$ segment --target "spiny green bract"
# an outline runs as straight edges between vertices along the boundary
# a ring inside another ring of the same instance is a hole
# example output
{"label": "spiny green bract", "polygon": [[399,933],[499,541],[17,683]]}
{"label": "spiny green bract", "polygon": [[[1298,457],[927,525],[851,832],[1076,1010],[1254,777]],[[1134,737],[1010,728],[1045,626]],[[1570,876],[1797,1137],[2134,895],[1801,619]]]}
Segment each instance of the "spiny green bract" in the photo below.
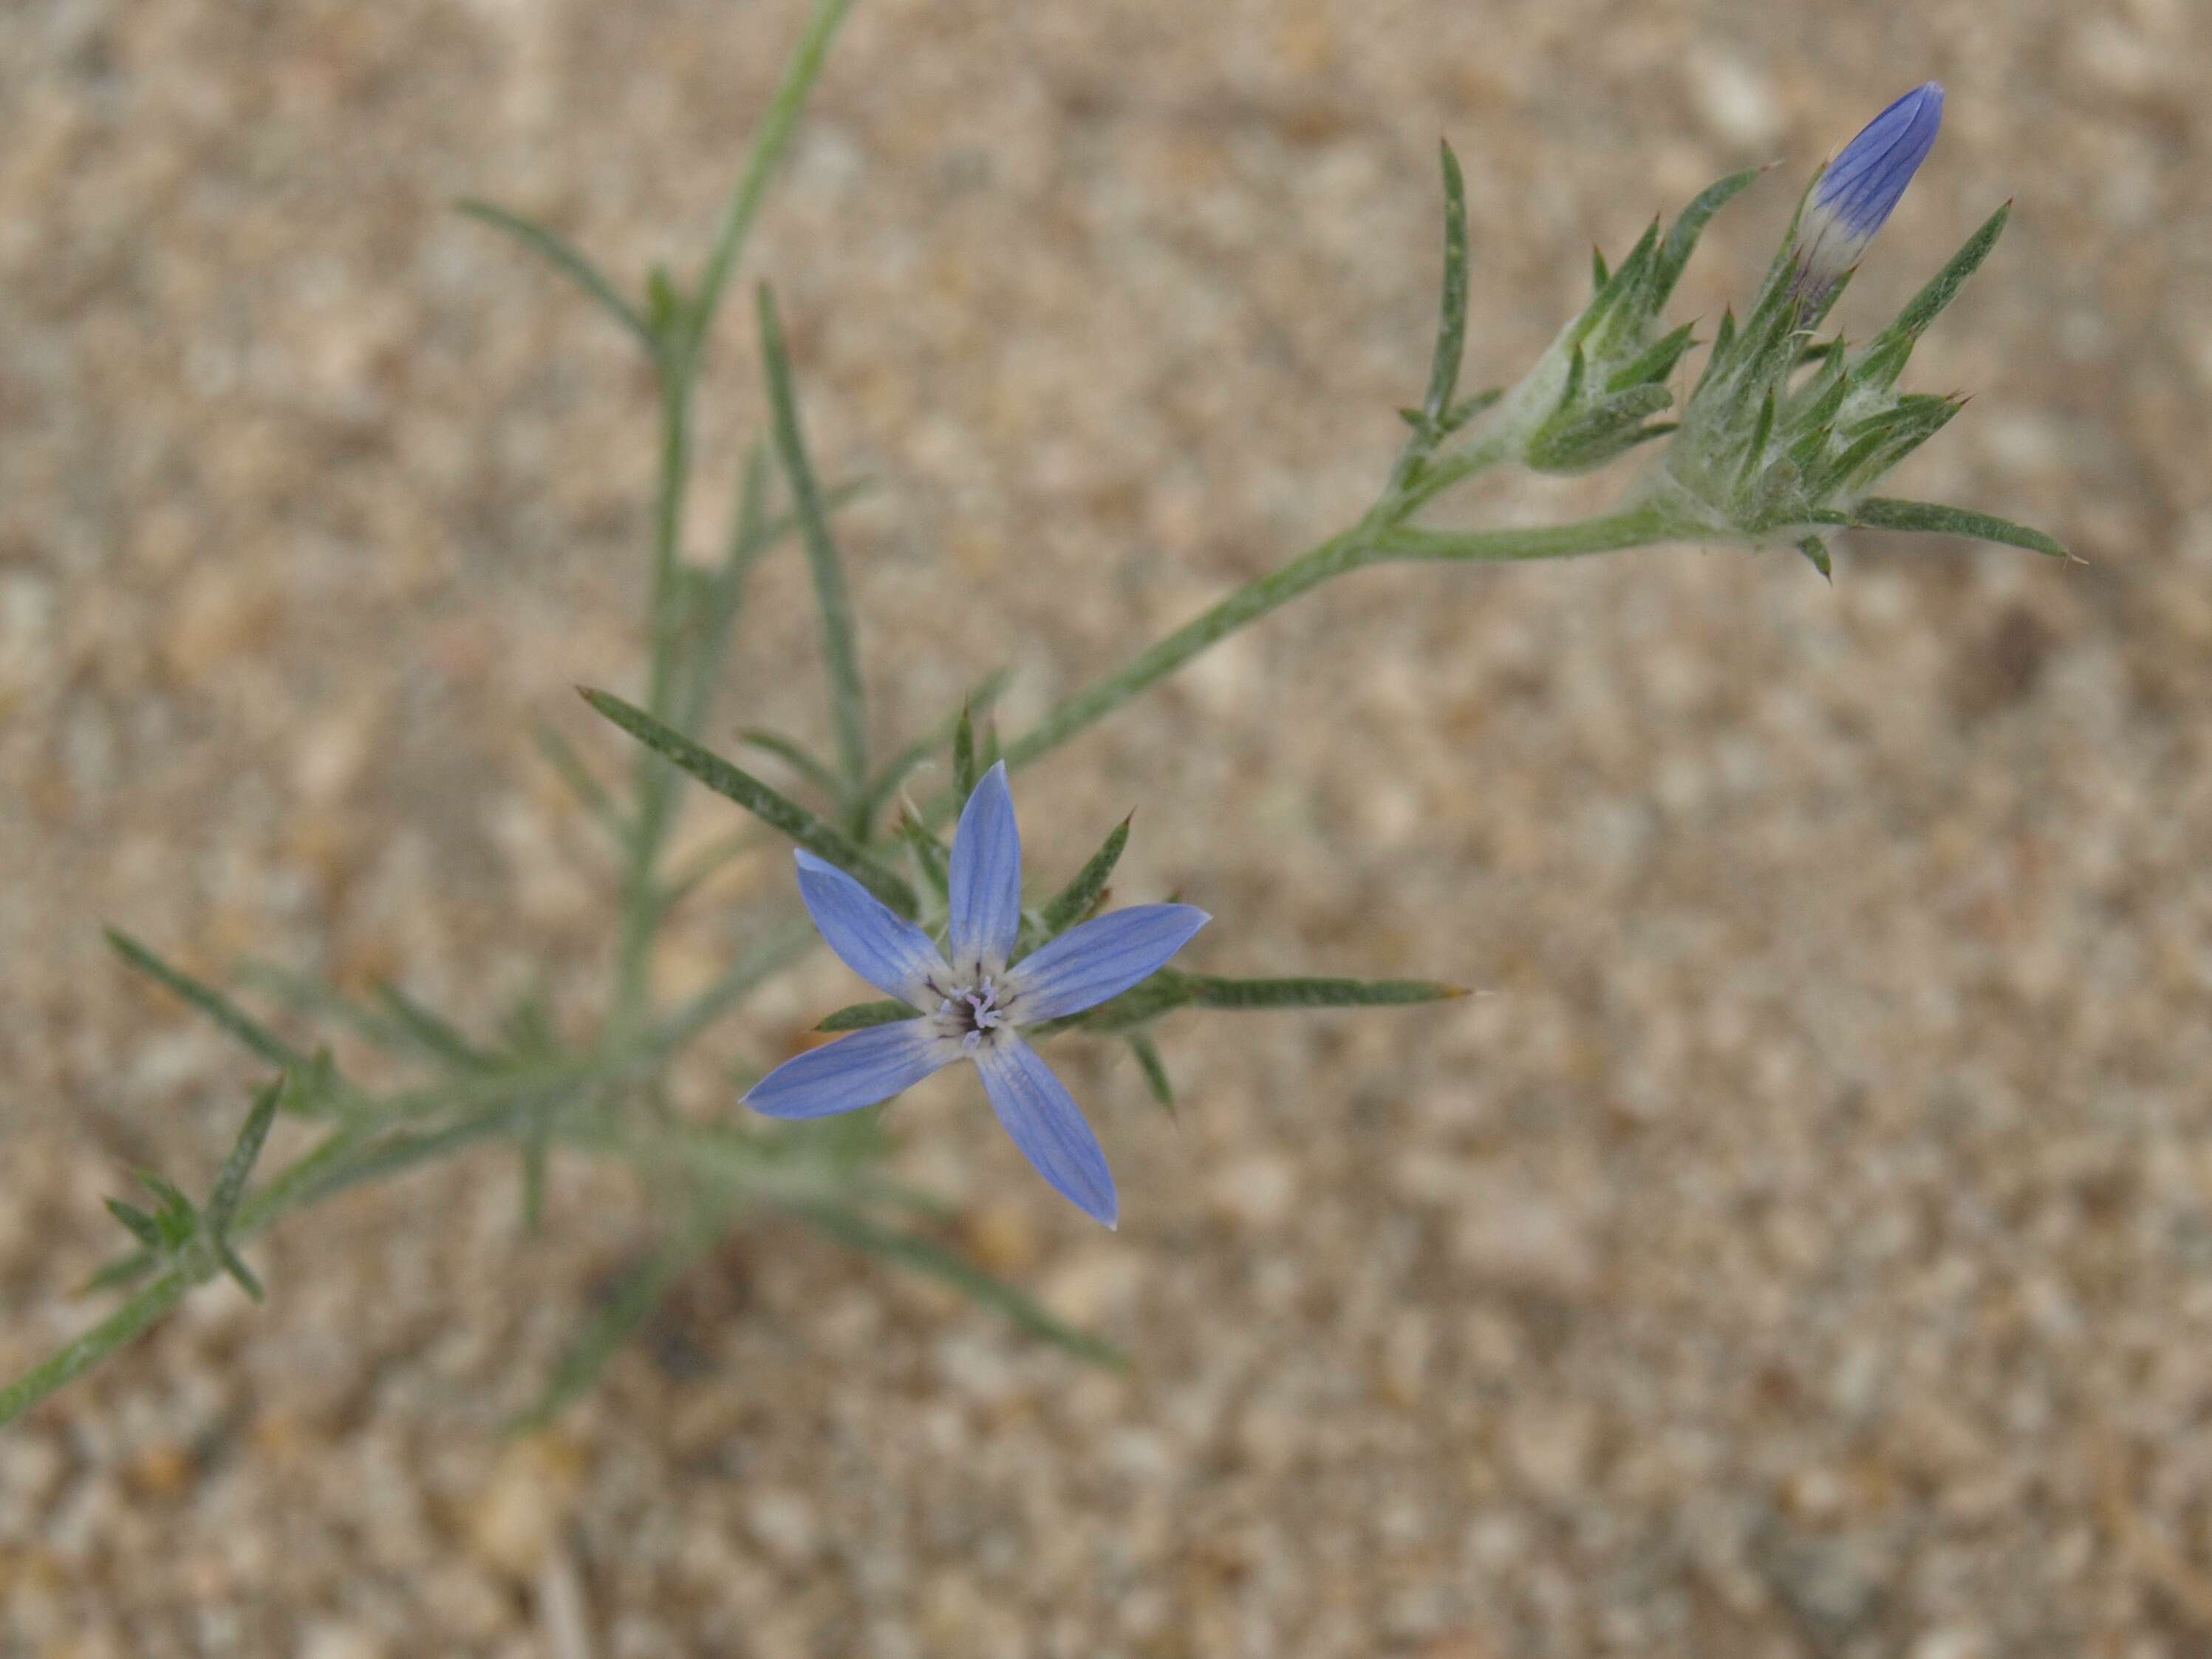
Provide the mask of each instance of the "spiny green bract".
{"label": "spiny green bract", "polygon": [[1707,222],[1718,209],[1759,176],[1754,168],[1721,179],[1691,203],[1662,236],[1656,218],[1617,270],[1608,270],[1601,256],[1593,254],[1595,295],[1505,401],[1497,420],[1521,429],[1520,458],[1537,471],[1569,474],[1594,470],[1637,445],[1674,430],[1673,424],[1650,421],[1674,401],[1666,382],[1693,343],[1692,324],[1663,331],[1660,317]]}
{"label": "spiny green bract", "polygon": [[1865,347],[1853,351],[1839,336],[1816,341],[1813,332],[1842,285],[1813,293],[1795,279],[1794,228],[1742,327],[1725,315],[1705,368],[1684,410],[1681,426],[1650,487],[1693,533],[1761,545],[1795,544],[1826,574],[1830,566],[1821,530],[1843,526],[1918,529],[1972,535],[2058,556],[2064,550],[2051,538],[2001,520],[1929,504],[1886,501],[1871,494],[1882,477],[1957,415],[1964,398],[1898,391],[1897,381],[1918,337],[1995,246],[2010,204],[1993,214],[1914,300]]}

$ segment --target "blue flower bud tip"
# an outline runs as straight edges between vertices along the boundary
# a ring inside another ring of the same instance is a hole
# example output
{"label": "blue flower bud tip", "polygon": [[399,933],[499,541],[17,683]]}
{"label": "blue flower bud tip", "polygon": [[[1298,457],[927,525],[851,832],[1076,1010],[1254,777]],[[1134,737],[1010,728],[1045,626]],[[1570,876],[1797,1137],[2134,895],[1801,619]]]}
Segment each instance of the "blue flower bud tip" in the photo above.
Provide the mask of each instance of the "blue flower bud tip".
{"label": "blue flower bud tip", "polygon": [[1931,81],[1903,94],[1881,112],[1842,149],[1820,175],[1798,228],[1805,282],[1809,286],[1826,285],[1850,268],[1881,228],[1931,148],[1941,124],[1944,95],[1942,84]]}

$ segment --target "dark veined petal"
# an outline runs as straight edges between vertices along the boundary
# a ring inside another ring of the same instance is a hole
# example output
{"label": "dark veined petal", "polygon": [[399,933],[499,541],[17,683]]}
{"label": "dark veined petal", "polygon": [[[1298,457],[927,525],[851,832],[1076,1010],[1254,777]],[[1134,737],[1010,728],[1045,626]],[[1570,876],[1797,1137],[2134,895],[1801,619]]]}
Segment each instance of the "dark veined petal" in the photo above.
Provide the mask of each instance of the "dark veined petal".
{"label": "dark veined petal", "polygon": [[802,848],[796,853],[800,892],[813,921],[836,954],[859,975],[881,991],[927,1011],[938,1000],[927,986],[930,976],[949,979],[946,967],[926,931],[896,915],[844,871]]}
{"label": "dark veined petal", "polygon": [[1037,1052],[1011,1033],[984,1047],[975,1058],[996,1115],[1023,1153],[1054,1188],[1110,1229],[1117,1225],[1118,1200],[1103,1152],[1073,1098]]}
{"label": "dark veined petal", "polygon": [[767,1115],[787,1119],[813,1118],[851,1110],[888,1099],[963,1056],[959,1042],[938,1034],[928,1021],[908,1021],[864,1029],[798,1055],[773,1069],[745,1094],[743,1102]]}
{"label": "dark veined petal", "polygon": [[1930,82],[1905,93],[1887,107],[1843,149],[1819,177],[1800,223],[1798,238],[1811,281],[1830,283],[1854,264],[1884,223],[1932,147],[1941,124],[1945,94],[1940,83]]}
{"label": "dark veined petal", "polygon": [[1850,229],[1870,234],[1887,216],[1930,149],[1941,125],[1944,97],[1941,83],[1930,82],[1905,93],[1877,115],[1838,155],[1822,174],[1814,192],[1814,204],[1838,215]]}
{"label": "dark veined petal", "polygon": [[1001,760],[979,781],[964,807],[957,827],[950,860],[948,946],[955,963],[964,969],[969,964],[1002,965],[1015,940],[1020,921],[1021,859],[1018,833],[1004,764]]}
{"label": "dark veined petal", "polygon": [[1160,968],[1211,919],[1206,912],[1188,904],[1164,903],[1127,907],[1078,925],[1021,960],[1007,971],[1003,981],[1009,1017],[1016,1024],[1025,1024],[1081,1012],[1132,988]]}

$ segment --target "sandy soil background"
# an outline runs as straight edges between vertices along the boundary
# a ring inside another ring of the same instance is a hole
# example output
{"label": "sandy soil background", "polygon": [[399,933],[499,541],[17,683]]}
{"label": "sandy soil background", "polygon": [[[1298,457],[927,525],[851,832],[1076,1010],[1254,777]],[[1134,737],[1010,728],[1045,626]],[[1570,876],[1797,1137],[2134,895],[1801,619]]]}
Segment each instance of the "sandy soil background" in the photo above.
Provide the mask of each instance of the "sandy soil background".
{"label": "sandy soil background", "polygon": [[[750,260],[781,289],[824,464],[884,485],[845,525],[883,741],[906,737],[1000,661],[1025,714],[1364,507],[1427,363],[1439,132],[1467,160],[1477,262],[1469,384],[1510,378],[1579,299],[1588,260],[1731,167],[1784,166],[1711,232],[1680,303],[1710,319],[1756,276],[1805,170],[1907,84],[1949,83],[1944,136],[1839,314],[1863,337],[2002,199],[2014,226],[1911,372],[1977,400],[1895,483],[2049,526],[2091,563],[1878,537],[1846,538],[1832,589],[1796,557],[1668,550],[1551,569],[1373,572],[1300,603],[1024,779],[1024,830],[1050,868],[1140,806],[1123,896],[1182,890],[1220,916],[1189,957],[1206,969],[1437,973],[1493,993],[1440,1011],[1167,1027],[1180,1129],[1103,1044],[1066,1062],[1115,1161],[1125,1224],[1106,1237],[1031,1177],[957,1074],[907,1102],[900,1170],[962,1198],[967,1248],[1135,1352],[1128,1376],[1099,1375],[796,1230],[742,1232],[556,1431],[515,1443],[495,1434],[647,1228],[622,1180],[561,1165],[544,1240],[520,1237],[512,1160],[490,1154],[337,1202],[255,1247],[270,1305],[210,1286],[159,1334],[0,1437],[0,1655],[107,1656],[2176,1656],[2212,1651],[2212,486],[2211,35],[2188,0],[1719,3],[862,3],[837,51]],[[469,1018],[542,978],[577,1018],[609,945],[611,874],[526,740],[538,717],[617,761],[570,684],[636,687],[652,407],[625,341],[511,248],[447,210],[473,192],[544,216],[629,279],[695,255],[800,13],[798,3],[66,1],[0,9],[0,1365],[12,1372],[90,1317],[65,1291],[112,1243],[100,1203],[140,1160],[205,1180],[254,1067],[105,954],[108,919],[213,973],[254,954],[362,985],[385,973]],[[766,570],[722,718],[825,733],[799,563]],[[714,344],[695,545],[709,546],[760,403],[742,305]],[[853,983],[821,959],[730,1023],[684,1087],[708,1108],[732,1057],[780,1052]],[[1577,510],[1606,492],[1498,481],[1454,507],[1484,523]],[[673,991],[727,958],[728,910],[703,908],[658,966]],[[766,854],[732,883],[757,896],[788,878]]]}

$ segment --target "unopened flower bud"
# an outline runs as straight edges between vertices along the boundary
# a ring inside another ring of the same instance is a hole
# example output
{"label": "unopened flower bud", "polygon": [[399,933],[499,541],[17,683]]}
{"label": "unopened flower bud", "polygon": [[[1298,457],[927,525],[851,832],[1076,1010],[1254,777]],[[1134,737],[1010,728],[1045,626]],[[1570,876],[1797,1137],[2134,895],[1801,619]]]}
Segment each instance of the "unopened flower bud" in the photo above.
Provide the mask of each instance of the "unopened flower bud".
{"label": "unopened flower bud", "polygon": [[1875,117],[1822,171],[1804,208],[1797,229],[1799,290],[1822,293],[1853,267],[1884,223],[1932,146],[1941,124],[1944,94],[1941,84],[1931,81],[1903,94]]}

